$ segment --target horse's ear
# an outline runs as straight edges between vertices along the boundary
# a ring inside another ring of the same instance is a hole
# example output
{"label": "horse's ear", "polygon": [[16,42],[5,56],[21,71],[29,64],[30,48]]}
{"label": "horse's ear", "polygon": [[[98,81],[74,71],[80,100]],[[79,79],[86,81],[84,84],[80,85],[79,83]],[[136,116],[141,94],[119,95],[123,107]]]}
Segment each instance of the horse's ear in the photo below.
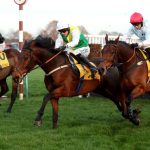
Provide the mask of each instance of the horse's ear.
{"label": "horse's ear", "polygon": [[120,36],[120,35],[115,39],[115,43],[118,44]]}
{"label": "horse's ear", "polygon": [[108,34],[106,34],[105,39],[106,45],[108,42]]}

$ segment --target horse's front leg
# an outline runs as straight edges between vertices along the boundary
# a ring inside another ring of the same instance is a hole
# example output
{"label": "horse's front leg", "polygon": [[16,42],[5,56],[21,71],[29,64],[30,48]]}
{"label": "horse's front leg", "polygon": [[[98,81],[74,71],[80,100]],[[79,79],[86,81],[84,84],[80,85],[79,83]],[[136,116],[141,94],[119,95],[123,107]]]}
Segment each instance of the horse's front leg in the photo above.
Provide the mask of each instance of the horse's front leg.
{"label": "horse's front leg", "polygon": [[126,102],[126,113],[124,110],[123,114],[123,118],[124,116],[125,118],[130,120],[133,124],[138,125],[139,125],[139,121],[140,122],[138,114],[141,113],[137,110],[132,110],[131,106],[132,96],[131,95],[127,97]]}
{"label": "horse's front leg", "polygon": [[57,128],[58,116],[58,102],[59,98],[52,98],[51,100],[52,108],[53,113],[52,111],[53,115],[52,113],[53,117],[52,115],[53,119],[53,128]]}
{"label": "horse's front leg", "polygon": [[37,111],[37,115],[35,119],[34,125],[39,126],[41,125],[42,121],[42,119],[41,119],[44,113],[45,107],[47,103],[51,98],[51,94],[49,93],[44,96],[42,104],[38,112]]}
{"label": "horse's front leg", "polygon": [[18,86],[19,83],[14,81],[13,79],[12,81],[12,90],[11,97],[11,101],[7,109],[8,110],[6,111],[10,113],[12,109],[13,105],[15,102],[17,96]]}
{"label": "horse's front leg", "polygon": [[139,96],[143,94],[145,92],[144,88],[145,90],[145,86],[143,86],[139,85],[141,86],[136,86],[132,91],[130,95],[131,100],[129,101],[127,101],[128,109],[129,120],[134,124],[137,125],[139,125],[140,121],[139,115],[141,111],[138,109],[136,109],[132,110],[130,106],[132,98],[133,99],[134,99]]}

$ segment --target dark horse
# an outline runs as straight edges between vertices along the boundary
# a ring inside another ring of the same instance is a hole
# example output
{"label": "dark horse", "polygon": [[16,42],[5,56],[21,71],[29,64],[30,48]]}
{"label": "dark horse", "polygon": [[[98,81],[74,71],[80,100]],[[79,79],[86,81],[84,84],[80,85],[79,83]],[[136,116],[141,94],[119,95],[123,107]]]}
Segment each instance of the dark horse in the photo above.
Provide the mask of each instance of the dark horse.
{"label": "dark horse", "polygon": [[[8,49],[3,51],[6,53],[7,58],[9,62],[9,66],[2,69],[0,69],[0,85],[1,89],[0,93],[0,97],[4,95],[9,89],[6,81],[7,77],[13,74],[13,72],[15,72],[16,67],[17,63],[21,60],[19,60],[20,52],[18,50],[14,49]],[[17,80],[13,78],[13,75],[12,78],[12,88],[11,97],[11,101],[7,109],[7,112],[11,112],[12,107],[16,99],[18,86],[18,82],[15,81]]]}
{"label": "dark horse", "polygon": [[[119,81],[120,75],[117,67],[112,67],[110,68],[109,68],[105,74],[100,78],[102,78],[101,80],[101,84],[99,84],[99,86],[92,92],[95,96],[95,94],[99,96],[101,96],[101,95],[110,99],[114,102],[119,110],[121,110],[120,106],[116,98],[117,96],[118,91],[120,87]],[[102,53],[101,55],[102,45],[100,44],[89,44],[90,48],[90,53],[88,57],[89,60],[94,62],[97,65],[98,69],[100,65],[99,65],[100,63],[99,58],[100,60]]]}
{"label": "dark horse", "polygon": [[97,95],[100,96],[102,95],[103,96],[113,101],[117,107],[120,112],[121,110],[121,109],[120,105],[117,100],[117,97],[118,91],[120,87],[120,74],[117,67],[112,67],[108,69],[106,73],[102,75],[101,80],[101,84],[99,84],[99,85],[92,93]]}
{"label": "dark horse", "polygon": [[145,93],[150,91],[150,86],[148,74],[148,70],[146,62],[146,60],[140,50],[131,48],[131,46],[125,42],[121,41],[119,41],[119,37],[117,38],[113,41],[108,41],[108,35],[106,35],[105,40],[106,40],[106,44],[102,50],[102,56],[104,60],[105,61],[101,63],[101,67],[102,67],[107,70],[107,69],[113,65],[118,67],[120,74],[120,88],[118,91],[117,99],[119,103],[122,108],[122,115],[126,118],[128,119],[136,125],[139,125],[140,121],[138,115],[140,111],[138,109],[132,110],[130,104],[131,106],[131,101],[137,97]]}
{"label": "dark horse", "polygon": [[[41,122],[43,113],[46,105],[49,100],[51,101],[53,114],[52,116],[53,120],[53,128],[57,128],[58,114],[58,104],[59,98],[64,97],[70,97],[75,96],[81,94],[85,94],[94,90],[100,83],[99,79],[85,80],[81,82],[79,77],[79,73],[74,70],[71,65],[66,55],[63,51],[58,51],[54,49],[50,49],[46,48],[41,43],[36,41],[36,39],[35,39],[24,44],[24,46],[21,53],[21,60],[17,67],[18,71],[14,74],[17,78],[22,76],[31,71],[36,64],[37,64],[42,68],[45,73],[45,80],[44,78],[45,85],[48,91],[48,93],[44,96],[42,105],[39,110],[35,119],[35,124],[40,126]],[[80,86],[81,84],[81,88],[77,88]]]}

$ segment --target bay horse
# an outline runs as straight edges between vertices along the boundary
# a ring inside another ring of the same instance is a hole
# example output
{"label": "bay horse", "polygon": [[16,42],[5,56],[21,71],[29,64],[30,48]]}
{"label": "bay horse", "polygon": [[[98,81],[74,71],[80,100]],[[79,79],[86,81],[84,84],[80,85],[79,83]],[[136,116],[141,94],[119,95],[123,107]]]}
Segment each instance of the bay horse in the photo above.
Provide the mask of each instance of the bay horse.
{"label": "bay horse", "polygon": [[[11,76],[15,71],[17,63],[20,61],[19,56],[20,56],[20,52],[16,49],[13,49],[12,48],[2,51],[5,52],[7,58],[9,63],[9,66],[4,68],[1,68],[0,71],[0,85],[1,89],[0,93],[0,97],[4,95],[4,94],[8,92],[9,89],[6,81],[7,77]],[[12,85],[11,100],[9,105],[7,109],[7,112],[11,112],[12,108],[17,96],[18,82],[16,82],[16,78],[14,79],[12,75]]]}
{"label": "bay horse", "polygon": [[139,125],[140,121],[138,114],[141,112],[137,109],[133,110],[131,108],[131,101],[137,97],[145,93],[150,91],[150,85],[149,81],[147,63],[146,64],[147,59],[142,54],[141,50],[137,49],[131,47],[131,45],[125,42],[121,41],[119,41],[119,35],[113,42],[112,40],[108,41],[108,36],[107,34],[105,38],[106,44],[102,50],[102,56],[104,61],[99,65],[102,67],[106,70],[112,66],[117,66],[120,73],[120,88],[117,95],[117,100],[120,104],[122,108],[122,115],[136,125]]}
{"label": "bay horse", "polygon": [[[107,73],[101,77],[101,84],[93,91],[91,92],[94,94],[101,96],[101,95],[110,99],[114,102],[119,110],[120,110],[120,106],[116,99],[116,97],[119,87],[119,73],[117,67],[113,67],[109,69],[108,69]],[[89,44],[90,49],[90,53],[88,57],[89,60],[95,64],[99,69],[98,65],[99,67],[101,57],[101,53],[102,45],[100,44],[96,44],[92,43],[94,44]],[[49,48],[52,49],[54,48],[55,42],[51,37],[44,37],[40,35],[38,37],[37,35],[35,42],[36,40],[36,45],[46,48],[48,50]],[[87,94],[81,96],[86,97],[87,97]]]}
{"label": "bay horse", "polygon": [[97,79],[87,80],[80,81],[79,75],[78,71],[75,71],[69,61],[67,57],[65,52],[51,48],[47,49],[46,44],[42,45],[41,42],[37,42],[37,39],[33,40],[32,40],[25,43],[23,48],[21,52],[21,58],[20,62],[17,67],[17,71],[13,74],[17,78],[22,77],[32,70],[33,69],[35,65],[39,65],[44,72],[45,72],[45,76],[44,80],[46,88],[48,92],[44,97],[43,100],[42,104],[39,110],[35,119],[35,125],[40,126],[45,107],[48,101],[50,100],[52,107],[52,124],[53,128],[57,128],[58,116],[58,102],[61,97],[69,97],[76,96],[82,94],[82,95],[92,91],[96,89],[100,83],[101,82]]}

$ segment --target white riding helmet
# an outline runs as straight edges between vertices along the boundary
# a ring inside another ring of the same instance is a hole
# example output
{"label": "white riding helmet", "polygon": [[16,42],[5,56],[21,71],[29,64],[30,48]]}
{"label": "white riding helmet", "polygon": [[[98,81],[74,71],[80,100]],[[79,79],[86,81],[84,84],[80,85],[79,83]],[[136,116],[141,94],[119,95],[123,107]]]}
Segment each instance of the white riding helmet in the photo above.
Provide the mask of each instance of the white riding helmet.
{"label": "white riding helmet", "polygon": [[71,27],[70,26],[68,23],[59,21],[57,24],[57,31],[64,29]]}

